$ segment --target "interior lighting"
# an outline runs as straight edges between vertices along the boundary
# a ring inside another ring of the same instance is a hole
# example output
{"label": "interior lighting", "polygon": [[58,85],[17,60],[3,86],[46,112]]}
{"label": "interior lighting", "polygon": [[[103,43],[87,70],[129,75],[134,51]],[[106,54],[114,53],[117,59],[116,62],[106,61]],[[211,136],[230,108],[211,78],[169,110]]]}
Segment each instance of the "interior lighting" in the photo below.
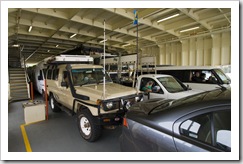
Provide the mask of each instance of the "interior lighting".
{"label": "interior lighting", "polygon": [[16,44],[12,45],[12,47],[20,47],[20,45],[19,44]]}
{"label": "interior lighting", "polygon": [[77,35],[76,33],[72,35],[69,37],[72,38]]}
{"label": "interior lighting", "polygon": [[182,32],[180,33],[185,32],[197,29],[200,27],[198,26],[196,27],[195,27],[183,30],[179,31]]}
{"label": "interior lighting", "polygon": [[102,43],[107,41],[107,39],[103,40],[102,40],[98,43]]}
{"label": "interior lighting", "polygon": [[158,20],[157,23],[170,19],[180,15],[179,13],[172,15],[162,19]]}
{"label": "interior lighting", "polygon": [[57,48],[59,45],[56,45]]}
{"label": "interior lighting", "polygon": [[124,47],[129,46],[131,44],[129,43],[124,45],[122,46]]}
{"label": "interior lighting", "polygon": [[32,25],[31,25],[28,30],[28,32],[31,32],[32,28]]}

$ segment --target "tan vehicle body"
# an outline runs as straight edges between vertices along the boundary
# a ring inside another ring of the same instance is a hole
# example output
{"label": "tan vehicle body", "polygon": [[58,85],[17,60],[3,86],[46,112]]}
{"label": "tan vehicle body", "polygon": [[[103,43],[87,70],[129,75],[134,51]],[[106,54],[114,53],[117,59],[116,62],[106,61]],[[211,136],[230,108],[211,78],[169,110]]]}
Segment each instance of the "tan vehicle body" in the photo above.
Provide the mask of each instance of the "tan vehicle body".
{"label": "tan vehicle body", "polygon": [[[98,65],[84,64],[70,64],[70,69],[66,69],[67,64],[60,64],[58,65],[51,65],[47,72],[47,91],[50,101],[51,109],[55,112],[59,111],[58,107],[59,108],[63,109],[63,107],[73,113],[77,113],[78,119],[78,124],[81,134],[83,138],[89,141],[93,141],[97,139],[100,134],[100,126],[105,125],[103,126],[117,125],[122,123],[123,116],[132,104],[138,101],[142,100],[142,96],[136,88],[124,86],[119,84],[114,83],[111,81],[109,76],[105,73],[105,78],[104,73],[103,67]],[[87,72],[91,72],[95,74],[96,82],[84,83],[77,84],[78,75],[84,77],[83,74],[87,74]],[[107,82],[103,83],[104,77]]]}

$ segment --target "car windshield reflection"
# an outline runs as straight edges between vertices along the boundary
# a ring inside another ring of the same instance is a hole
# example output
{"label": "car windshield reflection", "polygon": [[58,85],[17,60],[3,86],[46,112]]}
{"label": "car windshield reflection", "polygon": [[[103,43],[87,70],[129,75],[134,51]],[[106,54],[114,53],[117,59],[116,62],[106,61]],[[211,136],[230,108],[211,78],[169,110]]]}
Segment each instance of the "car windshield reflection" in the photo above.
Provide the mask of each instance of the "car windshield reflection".
{"label": "car windshield reflection", "polygon": [[177,80],[172,77],[161,77],[157,78],[160,83],[165,87],[167,91],[171,93],[175,93],[185,91],[185,89],[180,85],[182,84],[179,84]]}

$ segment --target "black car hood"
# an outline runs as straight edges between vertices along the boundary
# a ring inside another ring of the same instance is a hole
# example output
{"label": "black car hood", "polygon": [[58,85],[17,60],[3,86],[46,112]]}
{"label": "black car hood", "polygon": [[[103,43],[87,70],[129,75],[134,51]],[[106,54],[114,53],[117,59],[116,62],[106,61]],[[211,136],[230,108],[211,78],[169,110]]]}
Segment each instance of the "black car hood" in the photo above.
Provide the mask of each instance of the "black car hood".
{"label": "black car hood", "polygon": [[133,105],[130,109],[130,111],[137,111],[145,113],[147,115],[154,109],[159,106],[163,106],[163,104],[169,104],[169,102],[174,101],[170,99],[166,99],[156,98],[157,99],[152,99],[140,102]]}

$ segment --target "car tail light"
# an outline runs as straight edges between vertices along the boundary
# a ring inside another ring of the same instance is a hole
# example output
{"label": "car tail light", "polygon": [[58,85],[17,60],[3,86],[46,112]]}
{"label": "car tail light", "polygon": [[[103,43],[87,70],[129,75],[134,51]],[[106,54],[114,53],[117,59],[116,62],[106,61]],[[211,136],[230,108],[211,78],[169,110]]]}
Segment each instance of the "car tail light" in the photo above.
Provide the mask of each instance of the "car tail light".
{"label": "car tail light", "polygon": [[124,116],[123,121],[123,126],[127,127],[128,129],[128,125],[127,120]]}

